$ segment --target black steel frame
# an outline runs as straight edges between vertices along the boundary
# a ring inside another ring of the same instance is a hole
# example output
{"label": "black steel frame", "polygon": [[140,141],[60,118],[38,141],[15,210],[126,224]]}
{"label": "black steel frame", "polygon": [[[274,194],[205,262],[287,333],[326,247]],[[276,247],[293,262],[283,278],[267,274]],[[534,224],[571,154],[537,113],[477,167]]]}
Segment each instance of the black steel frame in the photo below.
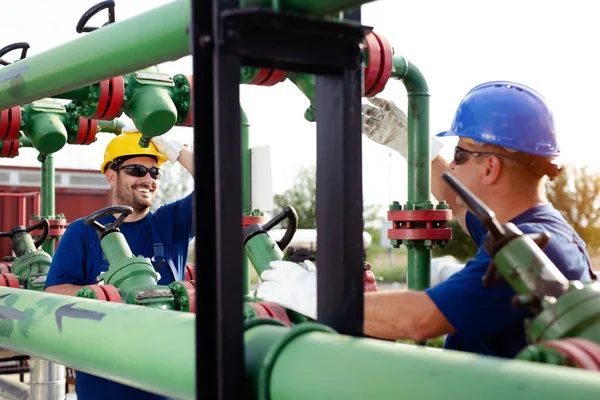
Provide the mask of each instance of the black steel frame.
{"label": "black steel frame", "polygon": [[[362,336],[363,310],[362,167],[361,150],[362,40],[371,29],[355,24],[345,24],[277,13],[263,9],[240,9],[238,0],[192,0],[191,48],[193,56],[194,99],[196,275],[203,285],[197,289],[196,350],[196,397],[224,400],[244,398],[242,247],[242,195],[239,90],[241,64],[316,74],[317,167],[318,285],[318,320],[344,334]],[[360,21],[360,11],[351,14],[352,19]]]}

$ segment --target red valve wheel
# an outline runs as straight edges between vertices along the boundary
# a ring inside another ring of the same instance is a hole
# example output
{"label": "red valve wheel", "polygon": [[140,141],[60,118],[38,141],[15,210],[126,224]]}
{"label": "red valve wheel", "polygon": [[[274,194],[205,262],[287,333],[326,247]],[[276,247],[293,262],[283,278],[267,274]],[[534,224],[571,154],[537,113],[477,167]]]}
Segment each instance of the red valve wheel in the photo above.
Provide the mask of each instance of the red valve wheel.
{"label": "red valve wheel", "polygon": [[97,119],[108,120],[112,120],[116,118],[120,115],[124,100],[124,81],[122,76],[112,77],[109,81],[109,97],[105,112]]}
{"label": "red valve wheel", "polygon": [[83,117],[79,117],[79,128],[77,136],[73,144],[89,145],[93,142],[95,138],[98,131],[98,121],[95,119],[88,119]]}
{"label": "red valve wheel", "polygon": [[121,303],[122,301],[120,294],[115,286],[111,285],[99,285],[99,286],[104,293],[105,296],[107,301],[112,302],[117,302]]}
{"label": "red valve wheel", "polygon": [[0,111],[0,141],[8,141],[17,140],[19,136],[20,127],[21,121],[21,110],[20,106],[14,106],[14,107]]}
{"label": "red valve wheel", "polygon": [[101,288],[99,285],[87,285],[88,288],[92,290],[92,291],[95,295],[97,300],[99,300],[106,301],[107,299],[105,293]]}
{"label": "red valve wheel", "polygon": [[381,51],[379,42],[373,31],[365,37],[366,45],[368,52],[368,63],[365,69],[364,86],[364,92],[366,96],[369,92],[370,93],[376,83],[381,67]]}
{"label": "red valve wheel", "polygon": [[384,90],[387,83],[392,74],[393,62],[393,50],[388,41],[381,35],[373,33],[379,43],[381,52],[381,59],[380,66],[377,77],[371,89],[366,94],[367,97],[372,97],[380,93]]}
{"label": "red valve wheel", "polygon": [[11,140],[9,141],[5,141],[1,144],[3,145],[2,150],[0,153],[0,157],[7,158],[12,158],[18,155],[18,151],[20,146],[20,141],[18,140]]}

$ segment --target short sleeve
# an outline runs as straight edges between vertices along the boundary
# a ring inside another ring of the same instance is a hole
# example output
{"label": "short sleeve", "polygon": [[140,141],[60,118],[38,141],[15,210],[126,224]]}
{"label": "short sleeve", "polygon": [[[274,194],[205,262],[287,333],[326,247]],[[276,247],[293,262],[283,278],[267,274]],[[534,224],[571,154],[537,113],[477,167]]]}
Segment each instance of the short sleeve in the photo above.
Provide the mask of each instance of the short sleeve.
{"label": "short sleeve", "polygon": [[66,230],[59,243],[52,261],[46,280],[45,287],[63,284],[85,285],[84,267],[85,263],[84,254],[85,243],[83,233],[77,229],[77,222],[73,222]]}
{"label": "short sleeve", "polygon": [[483,242],[487,233],[487,230],[485,226],[474,214],[467,210],[465,217],[465,224],[467,228],[469,234],[475,243],[478,248],[483,244]]}
{"label": "short sleeve", "polygon": [[511,326],[522,323],[522,319],[529,313],[526,309],[515,310],[512,306],[511,299],[516,293],[505,281],[488,288],[483,287],[481,280],[487,270],[490,259],[482,248],[477,254],[475,258],[468,262],[463,270],[455,274],[446,281],[425,291],[459,334],[473,338],[485,339],[490,336],[498,333]]}

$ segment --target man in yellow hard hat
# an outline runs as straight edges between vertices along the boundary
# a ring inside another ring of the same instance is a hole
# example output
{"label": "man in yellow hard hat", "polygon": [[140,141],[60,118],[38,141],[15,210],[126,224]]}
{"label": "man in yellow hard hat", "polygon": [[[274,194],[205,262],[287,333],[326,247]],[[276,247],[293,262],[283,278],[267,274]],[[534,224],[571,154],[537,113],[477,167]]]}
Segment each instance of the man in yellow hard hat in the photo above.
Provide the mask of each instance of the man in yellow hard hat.
{"label": "man in yellow hard hat", "polygon": [[[190,148],[162,136],[153,138],[149,147],[143,148],[138,145],[141,135],[134,127],[127,127],[108,144],[101,169],[112,189],[112,205],[131,206],[133,211],[119,227],[134,255],[141,255],[151,259],[160,276],[158,284],[165,285],[185,278],[185,269],[189,244],[194,234],[192,225],[193,193],[180,200],[163,205],[154,212],[149,210],[159,185],[160,167],[167,160],[173,163],[179,162],[193,176],[193,153]],[[83,286],[96,283],[96,278],[110,267],[102,251],[96,230],[79,219],[70,224],[60,242],[47,277],[45,288],[47,292],[74,296]],[[79,400],[96,399],[149,399],[156,400],[165,398],[82,372],[77,372],[76,389]],[[115,217],[111,215],[100,218],[98,222],[105,226],[115,221]]]}

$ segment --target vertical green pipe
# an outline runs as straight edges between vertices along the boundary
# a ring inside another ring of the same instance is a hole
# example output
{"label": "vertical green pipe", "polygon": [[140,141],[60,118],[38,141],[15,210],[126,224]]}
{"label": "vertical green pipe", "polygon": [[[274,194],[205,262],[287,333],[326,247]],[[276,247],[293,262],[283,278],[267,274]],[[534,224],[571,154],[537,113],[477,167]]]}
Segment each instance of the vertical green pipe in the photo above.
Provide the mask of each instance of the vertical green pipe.
{"label": "vertical green pipe", "polygon": [[[250,125],[248,121],[247,115],[240,105],[241,131],[242,170],[242,211],[244,216],[248,216],[252,213],[251,194],[251,153],[249,143],[249,131]],[[243,292],[244,296],[248,295],[250,291],[250,265],[248,257],[244,254],[243,259]]]}
{"label": "vertical green pipe", "polygon": [[560,400],[567,398],[596,400],[600,391],[600,375],[596,372],[523,361],[494,358],[457,351],[432,349],[362,338],[358,339],[330,333],[309,323],[304,323],[292,328],[272,325],[255,325],[248,328],[244,336],[246,373],[250,398],[277,400],[335,400],[360,399],[395,400],[400,398],[415,399],[446,399],[527,400],[531,399]]}
{"label": "vertical green pipe", "polygon": [[[41,209],[42,217],[53,219],[55,214],[55,169],[53,159],[53,154],[48,154],[42,165],[41,190],[42,194],[41,203]],[[42,244],[42,250],[49,254],[52,258],[54,254],[55,248],[55,238],[49,238]]]}
{"label": "vertical green pipe", "polygon": [[[406,59],[400,56],[394,56],[393,61],[394,70],[392,76],[401,79],[407,90],[408,97],[408,202],[405,209],[429,209],[434,208],[429,200],[431,187],[430,178],[429,100],[430,95],[426,81],[420,70]],[[407,245],[408,251],[408,287],[412,290],[423,290],[430,286],[431,244],[427,241],[408,241]]]}

